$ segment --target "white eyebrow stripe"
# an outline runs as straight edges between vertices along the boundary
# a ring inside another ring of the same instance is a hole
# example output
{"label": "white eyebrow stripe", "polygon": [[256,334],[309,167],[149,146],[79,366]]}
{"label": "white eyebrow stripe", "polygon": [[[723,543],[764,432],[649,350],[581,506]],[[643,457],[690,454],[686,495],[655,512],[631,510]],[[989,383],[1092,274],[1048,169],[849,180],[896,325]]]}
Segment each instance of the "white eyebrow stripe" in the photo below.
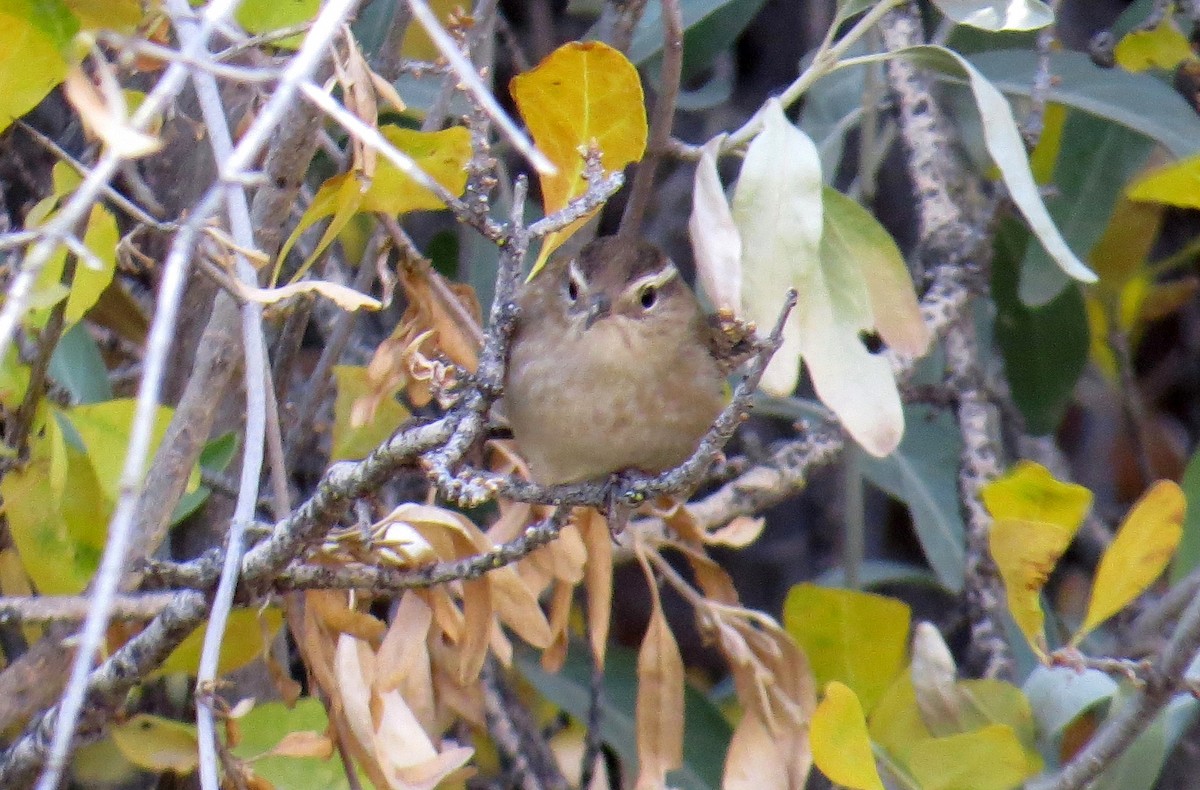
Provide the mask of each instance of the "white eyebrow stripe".
{"label": "white eyebrow stripe", "polygon": [[661,288],[672,279],[678,275],[678,271],[674,265],[668,262],[666,266],[657,272],[639,278],[632,283],[626,291],[636,293],[646,287]]}
{"label": "white eyebrow stripe", "polygon": [[573,258],[569,261],[568,272],[569,278],[574,281],[586,291],[588,287],[588,283],[587,279],[583,274],[578,265],[577,260]]}

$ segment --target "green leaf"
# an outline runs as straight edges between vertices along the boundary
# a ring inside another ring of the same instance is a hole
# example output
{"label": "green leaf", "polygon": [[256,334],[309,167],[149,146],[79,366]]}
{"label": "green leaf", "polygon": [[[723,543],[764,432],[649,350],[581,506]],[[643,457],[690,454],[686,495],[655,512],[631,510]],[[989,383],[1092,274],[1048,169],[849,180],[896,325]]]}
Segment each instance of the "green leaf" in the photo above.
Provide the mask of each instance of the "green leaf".
{"label": "green leaf", "polygon": [[312,697],[303,697],[290,709],[281,702],[267,702],[258,704],[237,722],[243,738],[232,749],[233,754],[243,760],[254,759],[253,768],[255,774],[270,782],[276,790],[350,790],[342,760],[336,755],[328,760],[311,757],[288,757],[267,754],[288,734],[304,731],[322,733],[327,732],[328,720],[323,703]]}
{"label": "green leaf", "polygon": [[1083,297],[1078,287],[1069,286],[1043,307],[1028,307],[1019,299],[1016,267],[1025,230],[1006,220],[997,235],[997,256],[992,267],[992,292],[996,304],[995,337],[1002,353],[1006,375],[1016,404],[1024,417],[1029,432],[1035,435],[1048,435],[1056,430],[1071,399],[1076,382],[1086,366],[1089,348],[1089,331]]}
{"label": "green leaf", "polygon": [[[1147,725],[1140,726],[1138,736],[1101,775],[1091,786],[1091,790],[1151,790],[1157,786],[1157,781],[1168,753],[1165,726],[1165,712],[1161,712]],[[1124,705],[1134,704],[1127,690],[1122,689],[1110,712],[1110,717]]]}
{"label": "green leaf", "polygon": [[1186,577],[1190,572],[1200,565],[1200,451],[1197,451],[1190,460],[1184,472],[1181,484],[1190,505],[1187,510],[1183,524],[1183,535],[1175,555],[1169,574],[1171,585],[1176,584]]}
{"label": "green leaf", "polygon": [[[685,688],[683,768],[668,775],[668,786],[691,790],[714,790],[720,786],[725,757],[732,730],[720,711],[688,683]],[[601,733],[604,742],[616,752],[623,765],[630,766],[632,774],[636,774],[636,735],[634,714],[637,694],[636,653],[628,649],[612,646],[606,658]],[[531,653],[518,653],[515,662],[519,671],[537,691],[578,721],[588,721],[590,671],[580,644],[574,644],[561,671],[556,674],[547,673]]]}
{"label": "green leaf", "polygon": [[0,403],[9,410],[17,408],[24,397],[29,385],[30,371],[28,366],[20,362],[18,350],[14,346],[10,346],[4,357],[3,362],[0,366]]}
{"label": "green leaf", "polygon": [[[1100,239],[1127,184],[1143,166],[1153,146],[1150,140],[1140,133],[1085,113],[1071,112],[1067,118],[1054,171],[1054,193],[1045,200],[1051,216],[1072,248],[1090,252]],[[1033,307],[1043,306],[1059,295],[1069,282],[1066,276],[1048,257],[1040,246],[1033,246],[1026,254],[1021,268],[1020,295],[1022,302]]]}
{"label": "green leaf", "polygon": [[1095,669],[1085,669],[1081,671],[1066,667],[1049,667],[1037,665],[1023,684],[1024,695],[1031,701],[1038,732],[1044,737],[1057,738],[1063,730],[1083,713],[1109,701],[1118,690],[1118,684],[1105,674]]}
{"label": "green leaf", "polygon": [[[1200,150],[1200,118],[1184,99],[1167,84],[1147,74],[1138,74],[1098,67],[1082,52],[1054,51],[1049,54],[1050,82],[1047,99],[1112,121],[1149,137],[1167,148],[1174,157],[1181,158]],[[1039,60],[1027,50],[999,50],[971,56],[970,60],[979,71],[1005,93],[1029,97]]]}
{"label": "green leaf", "polygon": [[[765,0],[692,0],[680,4],[684,33],[683,73],[685,80],[708,68],[717,55],[729,49],[765,4]],[[658,3],[648,3],[634,32],[628,52],[629,59],[639,66],[661,54],[663,38],[661,7]],[[599,34],[598,27],[591,32]]]}
{"label": "green leaf", "polygon": [[932,0],[941,12],[956,23],[991,31],[1024,31],[1044,28],[1055,20],[1052,9],[1038,0]]}
{"label": "green leaf", "polygon": [[190,774],[197,768],[199,760],[196,726],[154,715],[142,713],[111,728],[110,732],[114,742],[125,758],[142,769],[157,773],[171,772],[180,775]]}
{"label": "green leaf", "polygon": [[901,601],[878,595],[848,590],[822,588],[811,584],[800,584],[791,588],[785,602],[783,616],[785,629],[807,653],[818,684],[823,686],[834,680],[847,684],[857,695],[868,714],[905,665],[910,615],[909,607]]}
{"label": "green leaf", "polygon": [[907,406],[905,410],[906,431],[899,447],[885,458],[859,457],[863,472],[868,480],[907,506],[926,559],[942,585],[954,593],[961,589],[964,577],[965,555],[964,529],[957,486],[957,474],[961,441],[959,432],[950,417],[941,411],[923,406]]}
{"label": "green leaf", "polygon": [[61,0],[7,0],[0,8],[0,133],[16,118],[22,116],[38,104],[66,76],[68,64],[64,56],[67,46],[79,28],[78,22]]}
{"label": "green leaf", "polygon": [[1031,171],[1028,159],[1010,105],[995,85],[970,62],[951,50],[934,46],[915,46],[893,52],[848,60],[849,65],[882,61],[894,57],[906,57],[923,66],[966,81],[972,92],[981,120],[985,146],[1001,174],[1011,198],[1055,263],[1069,276],[1082,282],[1095,282],[1096,276],[1074,253],[1049,215]]}
{"label": "green leaf", "polygon": [[85,326],[77,323],[62,336],[52,355],[48,372],[53,381],[67,390],[76,404],[88,404],[112,399],[112,391],[108,377],[108,372],[95,340]]}

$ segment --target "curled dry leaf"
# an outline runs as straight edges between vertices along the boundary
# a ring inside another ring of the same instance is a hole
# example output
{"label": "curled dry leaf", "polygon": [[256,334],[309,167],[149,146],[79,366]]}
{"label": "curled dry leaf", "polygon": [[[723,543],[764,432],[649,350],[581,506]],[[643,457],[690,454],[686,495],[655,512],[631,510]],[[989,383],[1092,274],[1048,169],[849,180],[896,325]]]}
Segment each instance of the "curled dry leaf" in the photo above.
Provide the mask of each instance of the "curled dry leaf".
{"label": "curled dry leaf", "polygon": [[382,306],[380,301],[346,286],[322,280],[307,280],[275,288],[261,288],[249,286],[232,276],[227,283],[241,299],[265,305],[277,303],[300,294],[313,293],[328,299],[346,311],[355,311],[360,309],[377,310]]}
{"label": "curled dry leaf", "polygon": [[311,731],[294,731],[286,734],[269,753],[272,756],[300,758],[311,757],[324,760],[332,756],[334,749],[333,741],[324,734]]}
{"label": "curled dry leaf", "polygon": [[335,663],[346,718],[359,749],[385,778],[385,786],[397,790],[430,790],[470,759],[474,750],[455,746],[439,751],[400,693],[394,690],[380,693],[375,686],[377,666],[376,656],[365,643],[343,634],[338,640]]}
{"label": "curled dry leaf", "polygon": [[139,131],[130,124],[124,97],[119,88],[101,91],[79,66],[74,66],[68,73],[63,85],[66,97],[78,113],[86,129],[103,142],[104,146],[124,158],[137,158],[157,151],[162,145],[162,140]]}
{"label": "curled dry leaf", "polygon": [[739,701],[744,711],[743,718],[736,729],[725,764],[725,787],[744,788],[761,787],[803,788],[812,764],[808,738],[808,721],[815,704],[814,681],[805,656],[786,633],[770,618],[739,607],[714,608],[709,612],[719,648],[731,668]]}
{"label": "curled dry leaf", "polygon": [[651,618],[639,652],[637,665],[638,687],[636,709],[637,748],[639,767],[636,790],[651,790],[665,787],[666,773],[682,765],[684,713],[684,668],[677,644],[662,609],[655,578],[642,552],[646,549],[637,545],[638,559],[645,573],[652,597]]}

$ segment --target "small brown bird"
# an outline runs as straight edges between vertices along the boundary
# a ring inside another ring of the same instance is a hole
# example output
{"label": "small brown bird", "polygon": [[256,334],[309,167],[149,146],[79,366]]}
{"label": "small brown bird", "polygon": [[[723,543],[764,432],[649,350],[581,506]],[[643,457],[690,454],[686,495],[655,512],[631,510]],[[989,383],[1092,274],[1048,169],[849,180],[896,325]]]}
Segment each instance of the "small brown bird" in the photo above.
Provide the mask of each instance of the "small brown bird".
{"label": "small brown bird", "polygon": [[628,468],[657,473],[685,461],[724,405],[724,369],[712,351],[712,328],[700,310],[696,298],[665,253],[647,242],[607,236],[589,243],[574,258],[555,258],[519,294],[520,313],[507,368],[505,406],[516,442],[529,463],[534,481],[549,485],[597,479]]}

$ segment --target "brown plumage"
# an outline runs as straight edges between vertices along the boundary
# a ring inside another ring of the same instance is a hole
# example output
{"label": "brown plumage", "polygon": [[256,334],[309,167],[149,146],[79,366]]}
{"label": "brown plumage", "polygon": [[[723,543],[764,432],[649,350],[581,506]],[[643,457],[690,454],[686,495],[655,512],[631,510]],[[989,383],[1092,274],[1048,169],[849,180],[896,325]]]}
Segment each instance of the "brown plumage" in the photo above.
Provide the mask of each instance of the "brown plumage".
{"label": "brown plumage", "polygon": [[538,482],[556,484],[596,479],[627,468],[655,472],[675,466],[687,458],[723,406],[723,367],[710,351],[712,331],[693,294],[668,258],[657,248],[646,242],[606,236],[590,243],[574,258],[555,258],[519,294],[520,315],[511,350],[506,383],[505,408],[517,442]]}

